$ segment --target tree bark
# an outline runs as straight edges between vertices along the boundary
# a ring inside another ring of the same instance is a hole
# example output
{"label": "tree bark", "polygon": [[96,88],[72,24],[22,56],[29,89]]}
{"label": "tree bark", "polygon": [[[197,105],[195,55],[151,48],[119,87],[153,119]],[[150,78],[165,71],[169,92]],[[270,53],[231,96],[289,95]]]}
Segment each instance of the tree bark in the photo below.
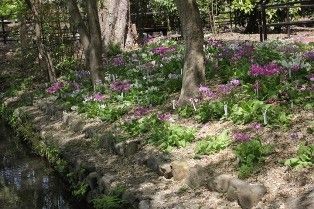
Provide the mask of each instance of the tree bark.
{"label": "tree bark", "polygon": [[88,67],[91,74],[91,79],[94,87],[101,81],[99,71],[102,65],[102,48],[99,25],[97,8],[97,4],[96,0],[87,1],[87,9],[88,23],[90,27],[88,28],[84,22],[81,14],[79,10],[77,0],[68,0],[68,7],[70,15],[70,18],[74,24],[77,29],[80,36],[80,40],[83,47],[85,56],[86,64]]}
{"label": "tree bark", "polygon": [[88,23],[90,35],[89,57],[89,61],[93,84],[96,85],[101,81],[99,74],[99,72],[102,67],[102,44],[98,13],[97,0],[89,0],[86,2],[87,6],[87,13]]}
{"label": "tree bark", "polygon": [[189,99],[194,98],[198,93],[199,86],[205,83],[205,58],[203,46],[204,42],[204,37],[200,15],[196,2],[196,0],[175,0],[179,15],[180,19],[182,32],[185,42],[185,56],[183,72],[183,78],[181,92],[180,97],[178,101],[179,105],[183,105],[189,102]]}
{"label": "tree bark", "polygon": [[49,81],[53,83],[57,81],[55,69],[53,65],[51,56],[49,52],[47,50],[43,42],[43,30],[41,24],[39,10],[41,4],[41,0],[35,0],[33,1],[29,0],[25,0],[26,3],[29,7],[31,9],[35,24],[35,39],[38,50],[39,63],[40,62],[47,69]]}
{"label": "tree bark", "polygon": [[128,24],[129,0],[109,0],[111,1],[106,1],[105,4],[101,5],[99,12],[101,30],[104,47],[107,48],[108,45],[112,44],[117,45],[121,48],[124,48],[127,32]]}

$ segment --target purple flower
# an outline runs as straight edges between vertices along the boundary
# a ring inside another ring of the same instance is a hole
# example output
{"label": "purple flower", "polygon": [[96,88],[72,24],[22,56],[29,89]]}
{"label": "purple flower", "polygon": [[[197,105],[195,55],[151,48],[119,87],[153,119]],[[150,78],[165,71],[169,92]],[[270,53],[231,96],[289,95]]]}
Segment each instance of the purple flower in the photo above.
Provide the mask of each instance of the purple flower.
{"label": "purple flower", "polygon": [[96,101],[100,101],[104,100],[104,95],[103,95],[99,92],[95,93],[93,96],[93,100]]}
{"label": "purple flower", "polygon": [[299,136],[297,132],[294,132],[290,134],[290,137],[294,140],[298,140],[299,138]]}
{"label": "purple flower", "polygon": [[228,94],[233,90],[235,86],[233,84],[229,83],[230,84],[223,84],[219,85],[219,91],[223,94]]}
{"label": "purple flower", "polygon": [[310,61],[314,61],[314,51],[309,51],[305,53],[304,54],[305,59]]}
{"label": "purple flower", "polygon": [[234,79],[229,82],[229,83],[235,86],[239,86],[241,82],[239,81],[241,80],[235,79]]}
{"label": "purple flower", "polygon": [[122,56],[118,56],[113,58],[113,64],[112,62],[113,65],[119,67],[117,66],[122,66],[126,63],[125,62]]}
{"label": "purple flower", "polygon": [[299,71],[301,68],[301,66],[297,64],[296,64],[292,66],[291,65],[291,70],[294,71]]}
{"label": "purple flower", "polygon": [[130,81],[124,80],[125,81],[120,81],[118,80],[110,84],[110,88],[114,91],[119,92],[126,92],[130,90],[131,88],[131,86]]}
{"label": "purple flower", "polygon": [[215,93],[210,90],[209,87],[201,85],[199,88],[199,92],[201,93],[203,97],[213,98],[215,97]]}
{"label": "purple flower", "polygon": [[238,132],[237,132],[233,134],[233,139],[237,141],[243,142],[251,140],[250,139],[250,135],[246,133]]}
{"label": "purple flower", "polygon": [[281,67],[275,63],[269,63],[269,64],[262,66],[261,66],[257,64],[253,64],[250,69],[250,74],[255,77],[260,76],[271,76],[280,73],[281,69]]}
{"label": "purple flower", "polygon": [[314,82],[314,74],[310,74],[312,75],[309,75],[309,80],[313,82]]}
{"label": "purple flower", "polygon": [[134,116],[141,117],[145,115],[149,112],[149,109],[144,107],[137,107],[134,111]]}
{"label": "purple flower", "polygon": [[171,114],[169,113],[165,113],[157,115],[158,119],[162,121],[167,121],[171,119]]}
{"label": "purple flower", "polygon": [[209,39],[208,38],[207,44],[214,48],[221,48],[223,46],[223,42],[219,40]]}
{"label": "purple flower", "polygon": [[63,88],[64,86],[63,82],[57,82],[53,84],[51,84],[53,85],[49,87],[46,91],[51,94],[53,94],[57,92]]}
{"label": "purple flower", "polygon": [[80,91],[80,87],[79,83],[75,82],[73,82],[73,85],[74,91],[78,91],[76,92]]}
{"label": "purple flower", "polygon": [[247,58],[249,59],[253,56],[254,50],[254,46],[252,44],[248,44],[247,43],[240,45],[235,51],[232,58],[233,61],[237,61],[243,58]]}
{"label": "purple flower", "polygon": [[250,126],[253,130],[257,131],[261,129],[262,125],[259,123],[255,122],[250,125]]}
{"label": "purple flower", "polygon": [[76,76],[78,79],[82,79],[87,78],[90,76],[90,72],[89,71],[81,70],[80,71],[76,71]]}
{"label": "purple flower", "polygon": [[162,46],[152,49],[152,52],[156,55],[165,55],[167,53],[172,52],[176,50],[174,47],[167,47]]}

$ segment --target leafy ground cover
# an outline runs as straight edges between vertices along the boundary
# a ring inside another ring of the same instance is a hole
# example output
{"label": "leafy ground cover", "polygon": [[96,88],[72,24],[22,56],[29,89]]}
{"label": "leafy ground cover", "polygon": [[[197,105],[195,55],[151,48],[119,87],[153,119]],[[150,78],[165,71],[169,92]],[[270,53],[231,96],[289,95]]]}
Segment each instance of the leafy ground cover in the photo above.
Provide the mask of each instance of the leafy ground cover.
{"label": "leafy ground cover", "polygon": [[[30,105],[33,97],[38,99],[50,96],[57,97],[57,101],[67,111],[79,112],[91,118],[98,117],[106,124],[113,127],[113,138],[120,141],[139,137],[146,146],[153,146],[178,158],[189,158],[201,163],[211,163],[222,172],[237,173],[239,177],[266,182],[266,186],[278,188],[269,176],[279,182],[289,168],[289,176],[293,174],[299,178],[303,178],[297,170],[307,173],[313,170],[313,127],[314,45],[295,42],[282,42],[278,41],[262,43],[221,41],[209,39],[205,43],[207,84],[199,87],[199,91],[187,106],[178,107],[176,102],[179,96],[182,76],[183,50],[181,43],[173,40],[163,40],[151,43],[136,51],[114,53],[107,61],[104,83],[99,84],[94,91],[89,80],[89,73],[76,62],[68,59],[58,65],[60,76],[58,82],[45,87],[41,86],[37,87],[32,86],[31,78],[18,80],[19,83],[0,97],[19,95],[21,91],[32,91],[36,93],[31,97],[25,96],[25,105]],[[111,197],[104,197],[93,204],[107,204],[107,201],[115,203],[120,201]],[[268,199],[276,192],[271,190]],[[227,164],[221,163],[229,160]],[[219,161],[220,166],[214,162]],[[311,175],[306,175],[311,179]]]}
{"label": "leafy ground cover", "polygon": [[[58,101],[68,110],[83,113],[92,118],[97,117],[106,123],[115,125],[120,130],[120,140],[139,137],[156,146],[161,150],[170,152],[174,148],[184,147],[191,142],[198,140],[202,141],[195,153],[200,154],[210,154],[225,148],[236,143],[253,143],[253,137],[245,130],[234,130],[226,137],[217,136],[212,138],[196,139],[196,135],[199,130],[196,126],[189,127],[181,121],[187,120],[194,124],[203,124],[213,121],[228,121],[248,128],[255,132],[264,127],[276,128],[284,130],[291,127],[291,120],[298,109],[313,110],[314,102],[313,98],[314,78],[313,64],[314,60],[314,44],[307,44],[275,41],[262,43],[246,42],[226,42],[210,39],[205,42],[207,84],[199,87],[199,93],[194,98],[190,98],[190,104],[183,107],[177,107],[176,100],[181,87],[183,55],[183,45],[177,41],[164,39],[148,44],[136,51],[121,53],[117,51],[111,52],[112,56],[107,60],[106,71],[103,75],[104,81],[93,90],[89,78],[89,73],[72,59],[67,59],[57,65],[61,75],[58,81],[45,89],[45,93],[38,91],[37,96],[42,97],[53,95],[58,97]],[[29,81],[24,81],[20,87],[25,89]],[[239,154],[239,145],[235,152]],[[228,137],[235,139],[229,142]],[[18,90],[10,90],[13,94]]]}

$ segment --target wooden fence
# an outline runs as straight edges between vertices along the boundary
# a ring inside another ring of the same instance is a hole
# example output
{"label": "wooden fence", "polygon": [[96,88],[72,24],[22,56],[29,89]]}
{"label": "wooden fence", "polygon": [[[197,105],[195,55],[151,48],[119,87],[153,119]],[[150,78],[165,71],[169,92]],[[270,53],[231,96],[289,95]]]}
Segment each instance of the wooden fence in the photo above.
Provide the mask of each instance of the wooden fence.
{"label": "wooden fence", "polygon": [[[267,28],[271,26],[286,26],[287,30],[287,34],[289,38],[291,34],[290,26],[293,25],[303,25],[312,24],[314,23],[314,19],[310,20],[296,21],[291,21],[290,14],[290,8],[300,8],[304,7],[309,8],[314,8],[314,1],[312,0],[308,0],[289,2],[285,3],[273,4],[267,4],[265,0],[260,1],[260,19],[259,23],[260,39],[261,42],[267,40],[267,34],[268,32]],[[286,13],[286,15],[285,22],[269,23],[267,23],[266,10],[269,9],[285,9]]]}

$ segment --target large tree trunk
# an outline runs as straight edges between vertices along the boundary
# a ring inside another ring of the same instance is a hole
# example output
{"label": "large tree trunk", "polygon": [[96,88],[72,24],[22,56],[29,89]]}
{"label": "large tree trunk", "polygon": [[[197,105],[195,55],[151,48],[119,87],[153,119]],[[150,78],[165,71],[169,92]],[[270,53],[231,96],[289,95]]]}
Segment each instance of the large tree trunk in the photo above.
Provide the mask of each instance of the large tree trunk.
{"label": "large tree trunk", "polygon": [[111,1],[106,1],[101,7],[99,13],[101,30],[103,42],[105,48],[110,44],[118,45],[119,47],[123,48],[125,45],[126,36],[127,32],[128,21],[129,0],[109,0]]}
{"label": "large tree trunk", "polygon": [[[83,47],[87,66],[88,66],[90,71],[91,75],[92,82],[94,87],[101,81],[99,73],[99,69],[101,68],[102,64],[102,49],[99,25],[98,18],[97,8],[97,4],[96,0],[87,1],[87,12],[89,28],[85,25],[81,14],[79,10],[77,0],[68,0],[68,7],[70,15],[70,18],[74,24],[77,29],[80,36],[80,40]],[[96,12],[95,10],[96,7]]]}
{"label": "large tree trunk", "polygon": [[205,58],[203,46],[204,42],[204,37],[200,15],[196,2],[196,0],[175,0],[179,15],[181,24],[182,31],[185,42],[185,58],[183,72],[183,80],[181,92],[179,100],[179,105],[186,104],[191,98],[195,98],[196,95],[198,95],[198,90],[201,84],[205,84]]}
{"label": "large tree trunk", "polygon": [[34,18],[35,26],[35,40],[37,45],[38,51],[38,55],[40,64],[46,68],[48,73],[49,81],[52,82],[57,82],[55,69],[53,65],[51,56],[49,52],[47,50],[43,42],[43,30],[41,24],[41,20],[39,12],[39,9],[42,3],[41,0],[35,0],[33,1],[29,0],[25,0],[27,5],[29,6],[32,11],[32,14]]}

